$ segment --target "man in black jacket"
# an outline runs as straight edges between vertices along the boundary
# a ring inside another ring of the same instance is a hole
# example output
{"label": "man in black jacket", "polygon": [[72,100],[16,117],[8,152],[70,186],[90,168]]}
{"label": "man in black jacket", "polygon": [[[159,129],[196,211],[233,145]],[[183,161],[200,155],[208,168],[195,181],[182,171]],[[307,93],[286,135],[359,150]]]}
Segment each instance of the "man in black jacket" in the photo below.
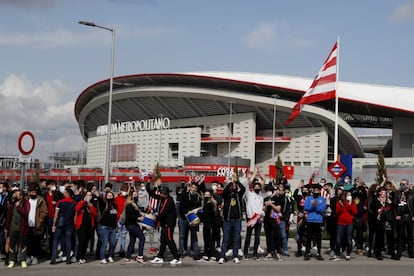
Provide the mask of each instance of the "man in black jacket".
{"label": "man in black jacket", "polygon": [[180,214],[179,223],[179,252],[182,257],[184,253],[184,248],[186,247],[187,241],[186,233],[190,232],[191,236],[191,248],[194,253],[194,260],[200,259],[200,257],[197,234],[198,236],[199,226],[197,225],[191,225],[187,219],[186,215],[190,212],[197,208],[200,208],[202,204],[202,200],[201,196],[198,191],[198,185],[192,182],[190,190],[182,193],[181,198],[179,210],[179,216]]}
{"label": "man in black jacket", "polygon": [[153,264],[161,264],[165,261],[163,259],[167,244],[169,249],[173,256],[173,260],[169,263],[173,265],[181,264],[181,260],[177,249],[176,244],[173,238],[174,229],[176,225],[176,218],[175,204],[173,198],[169,194],[169,189],[166,185],[160,188],[160,200],[161,200],[159,209],[156,215],[160,223],[161,228],[160,247],[159,251],[157,255],[151,262]]}
{"label": "man in black jacket", "polygon": [[246,189],[238,180],[236,174],[233,174],[233,181],[229,182],[223,191],[223,214],[224,218],[223,229],[223,241],[221,249],[221,253],[219,261],[219,264],[223,264],[225,260],[225,254],[228,248],[228,244],[231,236],[233,236],[233,260],[237,265],[240,261],[237,256],[238,256],[238,250],[240,245],[240,241],[242,210],[242,198],[244,194]]}
{"label": "man in black jacket", "polygon": [[7,214],[7,206],[9,199],[8,187],[9,187],[7,182],[2,183],[4,182],[0,183],[0,255],[5,254],[4,248],[5,240],[5,235],[4,228],[6,220]]}

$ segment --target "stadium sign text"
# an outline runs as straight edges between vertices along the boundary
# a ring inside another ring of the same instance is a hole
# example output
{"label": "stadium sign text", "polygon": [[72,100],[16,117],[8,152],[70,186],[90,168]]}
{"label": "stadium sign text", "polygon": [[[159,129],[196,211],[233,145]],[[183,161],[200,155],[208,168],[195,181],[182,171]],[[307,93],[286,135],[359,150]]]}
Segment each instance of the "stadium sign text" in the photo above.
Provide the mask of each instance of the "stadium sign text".
{"label": "stadium sign text", "polygon": [[[148,131],[155,130],[166,129],[170,128],[170,118],[154,118],[156,119],[139,120],[135,121],[123,122],[119,122],[111,124],[111,134],[125,133],[129,132]],[[98,136],[107,135],[107,125],[102,125],[97,127],[96,134]]]}

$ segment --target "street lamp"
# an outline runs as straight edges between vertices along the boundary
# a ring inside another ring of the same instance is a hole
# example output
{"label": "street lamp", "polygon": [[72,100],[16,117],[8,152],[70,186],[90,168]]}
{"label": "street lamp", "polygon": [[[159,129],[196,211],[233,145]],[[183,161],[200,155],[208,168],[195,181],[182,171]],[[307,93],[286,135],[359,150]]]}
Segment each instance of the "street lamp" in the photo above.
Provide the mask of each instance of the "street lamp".
{"label": "street lamp", "polygon": [[[229,129],[228,146],[228,169],[230,169],[231,163],[231,147],[232,131],[233,130],[232,125],[233,121],[232,123],[233,104],[231,101],[229,104]],[[230,175],[231,177],[231,174]]]}
{"label": "street lamp", "polygon": [[115,31],[114,29],[98,25],[92,22],[85,21],[81,21],[77,23],[87,26],[94,27],[106,30],[111,32],[112,36],[111,58],[110,79],[109,97],[108,104],[108,112],[107,135],[106,148],[105,171],[105,183],[109,183],[110,160],[110,155],[111,151],[110,150],[111,128],[112,105],[113,86],[114,66],[114,60],[115,38]]}
{"label": "street lamp", "polygon": [[161,145],[162,134],[162,130],[161,123],[164,116],[165,115],[161,113],[161,114],[158,115],[160,119],[160,125],[159,140],[159,144],[158,159],[158,163],[160,166],[161,162],[161,151],[162,143]]}
{"label": "street lamp", "polygon": [[279,96],[275,94],[271,96],[274,98],[273,111],[273,121],[272,138],[272,159],[274,165],[275,163],[275,133],[276,115],[276,99],[280,97]]}

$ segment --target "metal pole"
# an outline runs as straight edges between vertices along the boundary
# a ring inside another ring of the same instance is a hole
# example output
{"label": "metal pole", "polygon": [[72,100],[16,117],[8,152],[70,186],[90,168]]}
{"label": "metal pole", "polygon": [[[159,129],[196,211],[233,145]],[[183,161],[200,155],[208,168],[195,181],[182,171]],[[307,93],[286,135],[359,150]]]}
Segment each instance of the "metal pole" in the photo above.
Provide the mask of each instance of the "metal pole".
{"label": "metal pole", "polygon": [[231,160],[231,147],[232,129],[232,102],[230,102],[229,122],[229,129],[228,146],[228,167],[230,170]]}
{"label": "metal pole", "polygon": [[159,147],[158,162],[159,166],[161,162],[160,163],[161,159],[161,148],[162,144],[161,146],[162,133],[162,129],[161,125],[162,119],[164,115],[165,114],[159,114],[160,119],[161,117],[160,121],[160,125],[159,140]]}
{"label": "metal pole", "polygon": [[110,169],[110,158],[111,152],[110,148],[111,130],[112,103],[113,89],[114,64],[115,39],[115,31],[114,29],[98,25],[92,22],[84,21],[77,22],[83,25],[100,28],[106,30],[110,31],[112,34],[111,60],[110,75],[109,99],[108,102],[108,113],[107,134],[105,162],[105,183],[109,183]]}
{"label": "metal pole", "polygon": [[82,137],[81,152],[81,166],[85,165],[84,164],[84,132],[85,124],[82,124]]}
{"label": "metal pole", "polygon": [[275,134],[276,116],[276,100],[278,97],[278,95],[272,95],[273,99],[274,97],[273,112],[273,118],[272,135],[272,163],[275,164]]}

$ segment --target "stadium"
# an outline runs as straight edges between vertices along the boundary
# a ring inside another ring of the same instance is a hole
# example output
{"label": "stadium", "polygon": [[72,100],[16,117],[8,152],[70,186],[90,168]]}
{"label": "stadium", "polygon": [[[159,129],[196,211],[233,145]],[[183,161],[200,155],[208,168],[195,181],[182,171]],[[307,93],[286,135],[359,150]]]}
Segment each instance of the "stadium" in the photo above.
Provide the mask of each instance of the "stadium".
{"label": "stadium", "polygon": [[[335,158],[333,148],[335,116],[333,100],[305,106],[299,116],[286,127],[285,122],[289,117],[293,107],[311,84],[312,80],[298,77],[252,73],[220,72],[192,72],[188,73],[161,73],[118,76],[113,79],[112,117],[110,149],[111,180],[123,168],[139,168],[140,173],[153,170],[156,164],[171,170],[171,175],[180,175],[190,172],[203,173],[209,176],[220,176],[226,174],[225,168],[237,166],[241,169],[252,169],[257,166],[264,174],[269,174],[269,168],[279,156],[292,178],[301,178],[316,170],[324,173]],[[339,101],[339,154],[351,156],[363,166],[366,153],[377,153],[379,149],[389,152],[386,157],[403,159],[404,166],[412,169],[414,137],[414,89],[410,88],[343,82],[336,84]],[[80,93],[76,101],[74,111],[81,135],[87,143],[87,168],[105,168],[109,92],[110,80],[106,79],[93,84]],[[376,128],[392,130],[392,140],[386,145],[362,144],[354,128]]]}

